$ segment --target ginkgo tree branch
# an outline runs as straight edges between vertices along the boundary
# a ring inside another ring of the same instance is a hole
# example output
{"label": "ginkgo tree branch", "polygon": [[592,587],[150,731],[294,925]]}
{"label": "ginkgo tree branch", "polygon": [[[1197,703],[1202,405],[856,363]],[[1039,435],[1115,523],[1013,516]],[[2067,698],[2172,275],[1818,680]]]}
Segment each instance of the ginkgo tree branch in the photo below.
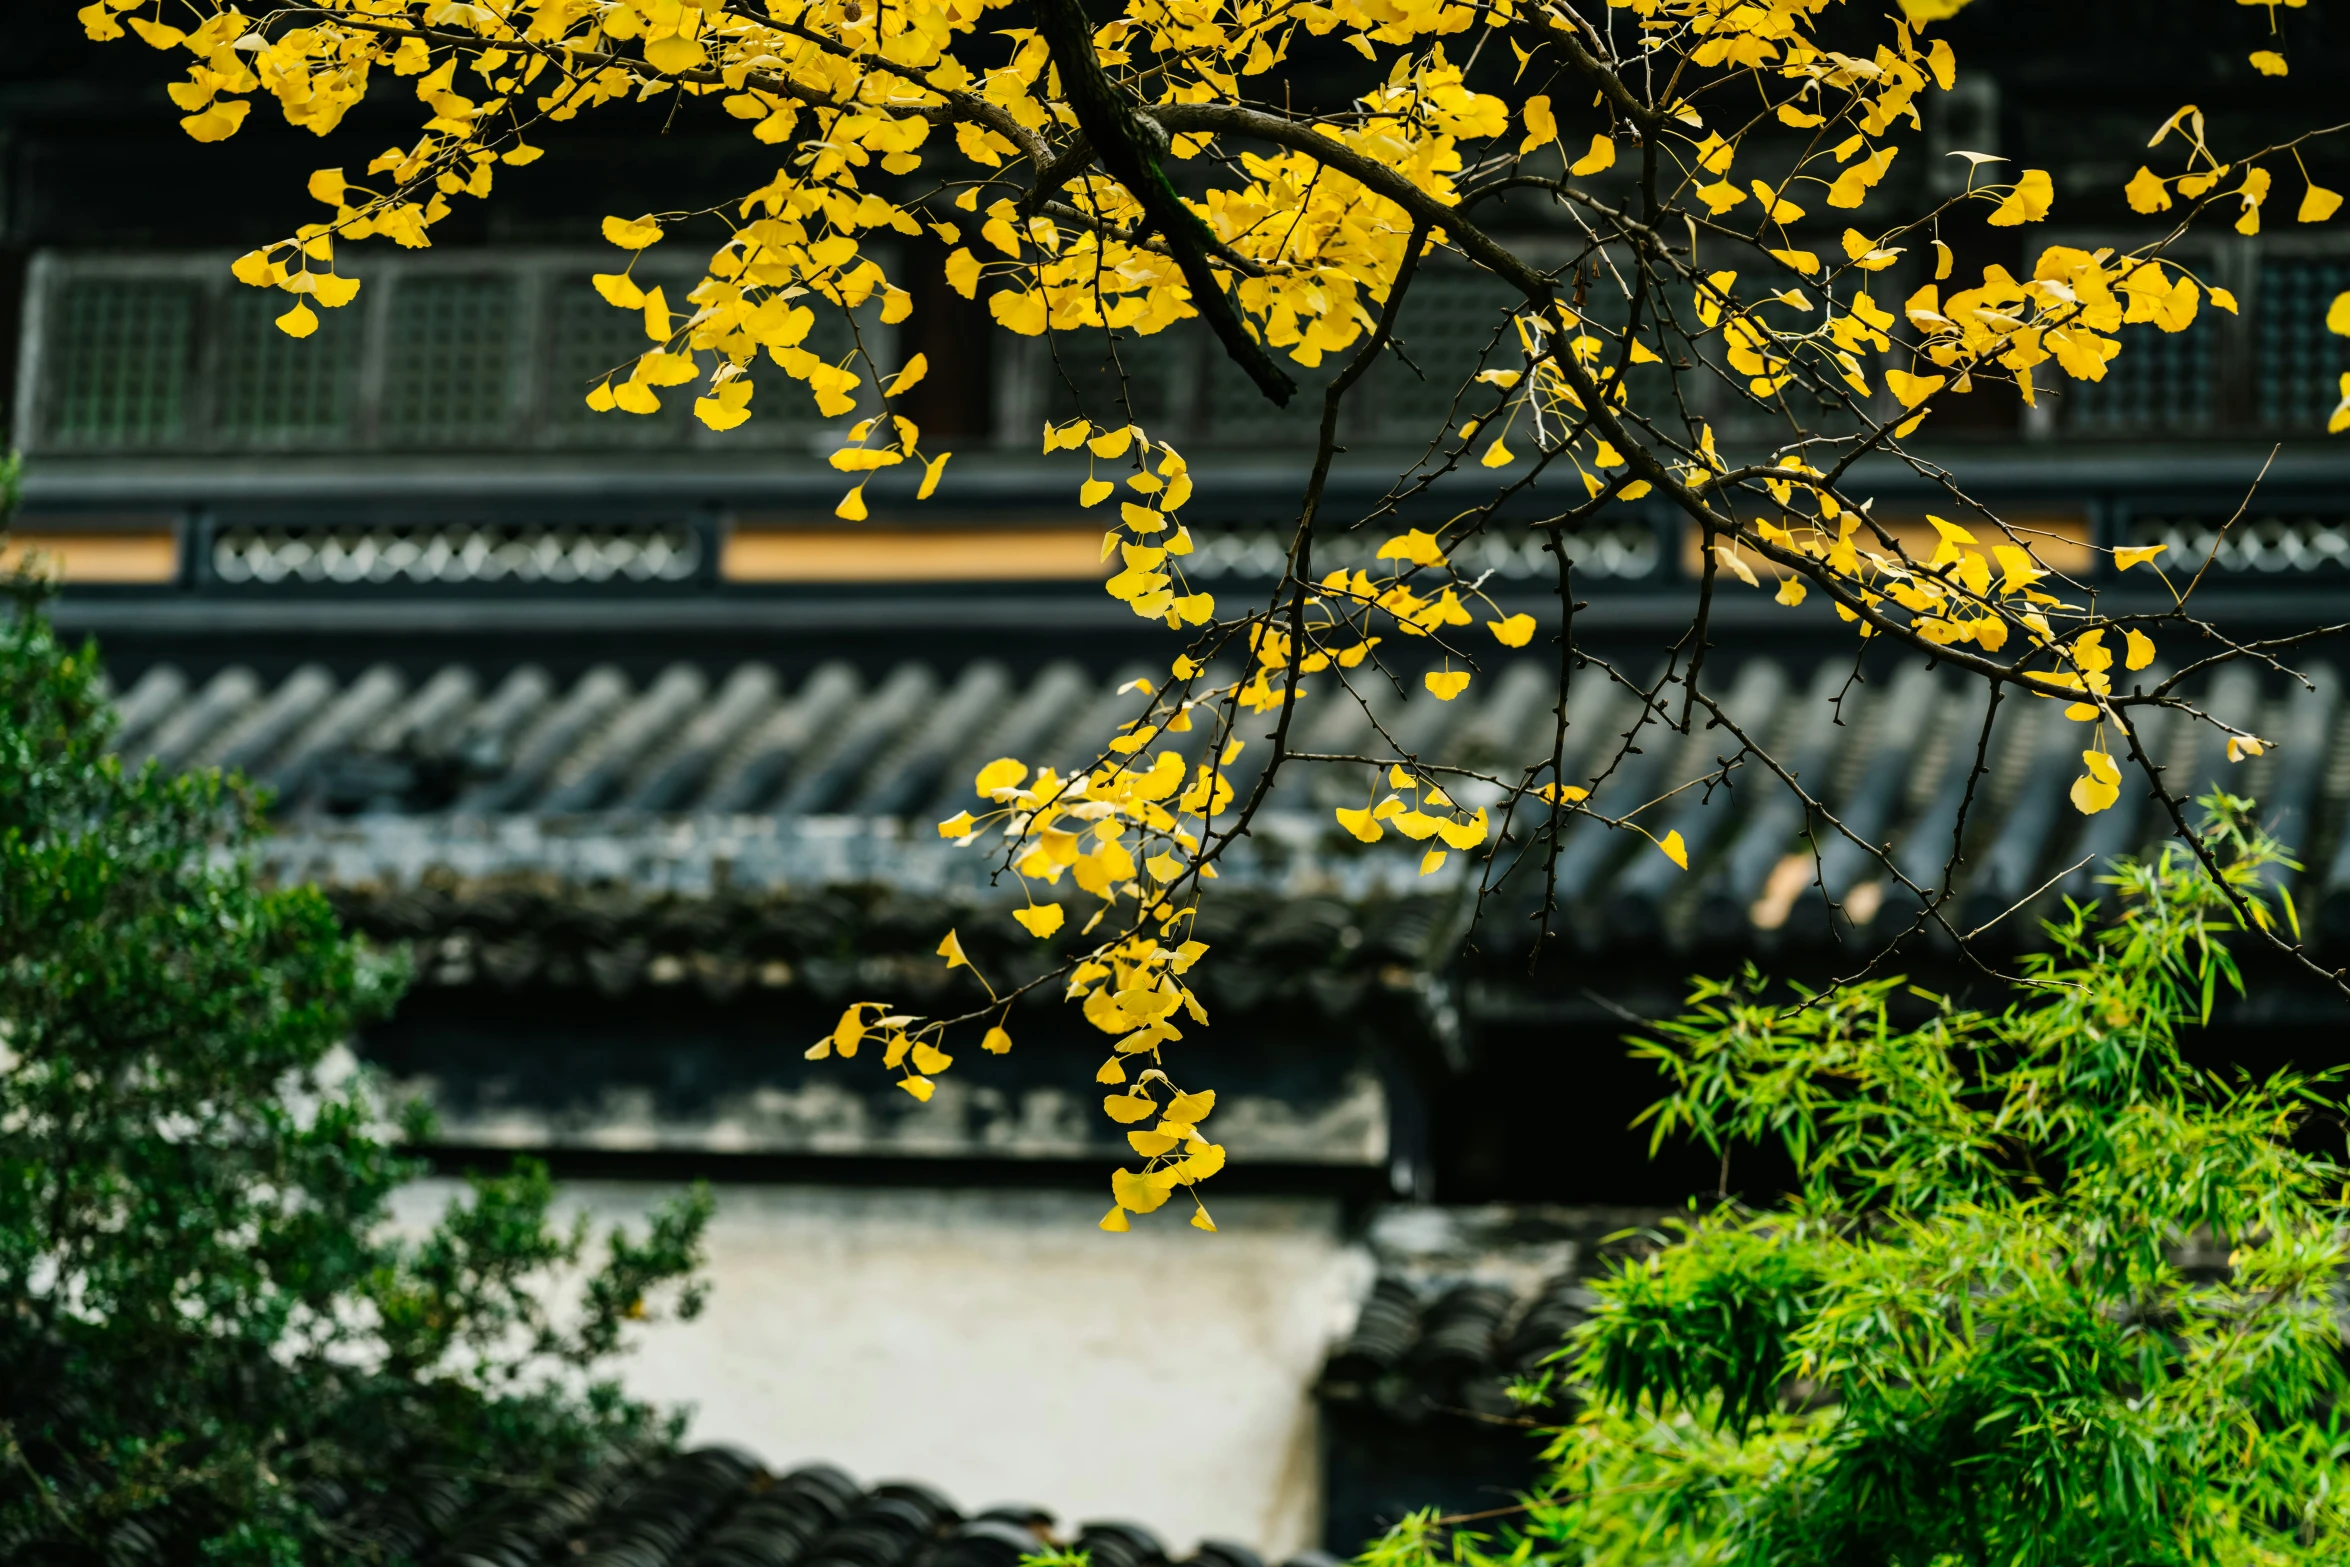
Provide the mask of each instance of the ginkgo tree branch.
{"label": "ginkgo tree branch", "polygon": [[1189,286],[1191,302],[1233,360],[1272,403],[1286,407],[1297,385],[1274,364],[1264,345],[1250,332],[1207,262],[1210,252],[1223,248],[1214,233],[1177,193],[1162,164],[1167,126],[1136,106],[1109,78],[1099,62],[1081,0],[1031,0],[1032,12],[1059,71],[1067,100],[1102,167],[1143,207],[1146,226],[1164,237]]}
{"label": "ginkgo tree branch", "polygon": [[[2254,152],[2237,188],[2193,121],[2191,175],[2133,180],[2131,205],[2183,198],[2172,234],[2117,256],[2049,246],[2027,284],[1986,268],[1982,310],[1930,295],[1893,311],[1864,298],[1872,275],[1962,203],[1996,202],[1993,224],[2039,222],[2054,194],[2044,171],[1956,195],[1822,263],[1796,236],[1790,192],[1827,184],[1830,208],[1859,208],[1930,87],[1954,82],[1951,48],[1912,17],[1875,50],[1822,34],[1821,7],[1643,0],[1634,17],[1562,0],[1467,5],[1474,44],[1449,44],[1465,8],[1173,13],[1142,0],[1089,15],[1082,0],[940,6],[933,0],[815,0],[777,12],[728,0],[680,9],[604,0],[527,0],[492,10],[417,0],[301,5],[251,22],[219,0],[188,0],[204,39],[94,4],[83,26],[198,56],[174,94],[199,141],[229,136],[260,90],[312,129],[366,95],[365,67],[416,80],[430,117],[385,194],[312,181],[336,217],[238,260],[239,279],[303,294],[338,242],[372,231],[419,244],[456,194],[484,197],[529,82],[553,76],[542,118],[669,92],[672,117],[706,101],[751,121],[785,166],[740,200],[604,222],[604,237],[627,253],[704,223],[726,228],[682,324],[632,282],[633,260],[593,284],[618,309],[645,309],[650,348],[587,395],[592,407],[656,412],[655,390],[708,376],[694,412],[717,431],[750,417],[751,364],[767,355],[850,432],[826,462],[859,477],[838,515],[863,521],[865,475],[912,459],[926,499],[940,478],[897,402],[927,361],[888,371],[853,315],[847,355],[813,352],[806,294],[852,312],[878,294],[885,324],[914,309],[895,251],[862,236],[913,228],[943,191],[981,227],[944,262],[947,283],[1025,337],[1108,330],[1118,423],[1087,410],[1045,429],[1044,451],[1088,449],[1081,507],[1120,497],[1107,542],[1123,567],[1105,586],[1146,621],[1193,629],[1167,683],[1068,777],[1007,758],[974,780],[987,814],[940,824],[964,842],[1000,822],[1006,873],[1032,894],[1019,921],[1040,939],[1061,928],[1032,898],[1064,875],[1102,904],[1047,972],[955,1018],[886,1017],[898,1054],[1060,978],[1116,1043],[1103,1070],[1113,1120],[1154,1107],[1170,1007],[1207,1019],[1180,976],[1205,948],[1175,933],[1296,760],[1366,765],[1386,746],[1388,799],[1337,816],[1366,842],[1408,810],[1406,837],[1483,851],[1472,920],[1508,877],[1542,864],[1535,963],[1562,907],[1563,840],[1578,819],[1649,835],[1641,813],[1756,768],[1793,788],[1833,917],[1824,851],[1839,831],[1917,903],[1889,942],[1943,930],[1988,974],[1947,912],[2001,702],[2024,691],[2125,732],[2148,785],[2187,830],[2131,720],[2164,707],[2206,726],[2180,682],[2231,661],[2283,670],[2282,653],[2337,628],[2251,643],[2187,612],[2105,614],[2092,578],[2039,565],[2034,539],[1902,441],[1959,393],[2012,384],[2029,400],[2043,360],[2079,381],[2123,346],[2110,318],[2181,328],[2200,297],[2168,249],[2208,213],[2265,195]],[[1724,595],[1778,572],[1782,604],[1819,592],[1857,638],[1846,701],[1872,648],[1903,649],[1989,687],[1983,723],[1939,877],[1895,861],[1876,819],[1847,821],[1721,708],[1710,642]],[[1195,318],[1273,401],[1295,390],[1281,361],[1352,355],[1328,387],[1281,577],[1246,611],[1223,614],[1184,572],[1189,466],[1138,417],[1118,343]],[[1513,295],[1413,461],[1345,525],[1387,531],[1370,569],[1316,574],[1342,404],[1384,354],[1427,379],[1395,329],[1423,258],[1440,245]],[[1442,701],[1482,674],[1474,605],[1501,647],[1527,647],[1536,618],[1502,612],[1463,550],[1522,524],[1555,561],[1557,671],[1547,730],[1477,776],[1500,795],[1469,812],[1441,793],[1457,764],[1419,758],[1373,700],[1418,678]],[[1574,534],[1642,493],[1702,555],[1688,619],[1639,678],[1578,646]],[[1975,534],[1940,519],[1933,560],[1846,486],[1882,456],[2009,543],[1969,553]],[[1302,112],[1242,82],[1275,70],[1301,22],[1370,62],[1355,97]],[[1299,751],[1305,677],[1361,713],[1368,744]],[[1189,1125],[1151,1132],[1150,1179],[1193,1183],[1222,1159]],[[1593,671],[1635,706],[1623,734],[1569,750]],[[1731,739],[1700,777],[1676,783],[1637,755],[1723,725]],[[1567,243],[1496,234],[1485,201],[1539,191]],[[2179,674],[2123,683],[2109,666],[2151,668],[2150,628],[2205,644]],[[1143,1177],[1121,1170],[1108,1228],[1157,1205]],[[1769,440],[1707,419],[1724,400],[1785,427]],[[1267,743],[1245,790],[1234,784],[1245,710]],[[1800,277],[1741,304],[1735,272],[1757,265]],[[1505,40],[1535,77],[1506,85],[1478,62]],[[2072,798],[2093,813],[2114,759],[2097,749]],[[1185,789],[1190,750],[1158,736],[1205,724],[1210,753]],[[464,59],[493,92],[486,107],[462,96],[451,72]],[[1639,150],[1628,200],[1610,169],[1622,144]],[[1589,156],[1568,152],[1567,120],[1595,130]],[[1772,164],[1729,171],[1749,136]],[[842,1019],[843,1054],[869,1019],[862,1005]],[[339,277],[319,302],[346,303],[360,285]],[[1425,530],[1403,519],[1420,504],[1445,514]],[[1760,218],[1730,218],[1752,190]]]}

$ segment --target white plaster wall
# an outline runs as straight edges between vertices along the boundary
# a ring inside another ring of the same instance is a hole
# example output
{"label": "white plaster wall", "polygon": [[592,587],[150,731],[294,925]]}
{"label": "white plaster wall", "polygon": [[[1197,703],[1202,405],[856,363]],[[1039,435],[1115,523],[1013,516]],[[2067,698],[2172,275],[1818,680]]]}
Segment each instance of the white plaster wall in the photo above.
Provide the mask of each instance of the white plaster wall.
{"label": "white plaster wall", "polygon": [[[1193,1231],[1173,1204],[1120,1237],[1095,1228],[1107,1198],[1072,1193],[733,1186],[721,1188],[709,1238],[711,1299],[700,1321],[646,1332],[624,1375],[633,1392],[658,1403],[695,1405],[691,1441],[741,1444],[777,1470],[822,1458],[868,1481],[904,1477],[936,1485],[968,1510],[1011,1499],[1046,1506],[1066,1524],[1106,1516],[1141,1521],[1182,1552],[1203,1535],[1240,1540],[1276,1559],[1318,1542],[1318,1455],[1309,1386],[1331,1341],[1350,1326],[1371,1270],[1366,1254],[1343,1243],[1336,1204],[1310,1199],[1228,1198],[1214,1203],[1218,1233]],[[674,1188],[581,1181],[564,1190],[598,1225],[631,1218]],[[426,1182],[401,1203],[403,1219],[419,1221],[448,1199],[450,1183]]]}

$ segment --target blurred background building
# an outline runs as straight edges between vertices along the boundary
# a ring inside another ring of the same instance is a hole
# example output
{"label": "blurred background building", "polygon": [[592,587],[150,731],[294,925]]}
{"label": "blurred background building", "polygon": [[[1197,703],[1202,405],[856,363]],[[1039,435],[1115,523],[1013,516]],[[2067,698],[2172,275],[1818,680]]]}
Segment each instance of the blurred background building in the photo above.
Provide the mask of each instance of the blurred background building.
{"label": "blurred background building", "polygon": [[[1558,858],[1566,935],[1535,951],[1523,877],[1480,906],[1463,864],[1423,880],[1412,853],[1355,845],[1329,816],[1371,787],[1358,768],[1299,768],[1202,914],[1213,1025],[1183,1046],[1232,1153],[1211,1239],[1166,1221],[1118,1241],[1092,1230],[1116,1144],[1082,1088],[1099,1043],[1055,1003],[1017,1011],[1010,1058],[964,1061],[921,1106],[855,1063],[807,1064],[799,1053],[848,999],[886,995],[931,1010],[961,997],[932,954],[950,926],[991,973],[1036,961],[982,855],[935,839],[990,756],[1082,764],[1175,647],[1099,590],[1098,537],[1036,439],[1045,420],[1108,409],[1104,343],[1006,338],[908,242],[909,321],[867,329],[884,364],[929,357],[911,414],[953,461],[933,502],[876,477],[868,523],[831,515],[843,486],[801,389],[763,381],[750,425],[716,436],[671,403],[654,418],[591,414],[582,396],[640,332],[589,289],[600,215],[710,203],[764,182],[773,156],[727,122],[591,116],[416,251],[345,250],[364,293],[303,343],[273,330],[280,301],[230,280],[229,258],[312,217],[304,177],[413,132],[397,102],[363,107],[324,145],[259,114],[225,147],[179,138],[155,58],[130,44],[92,48],[60,7],[13,25],[0,80],[0,326],[18,345],[6,413],[28,473],[14,549],[45,551],[65,578],[57,620],[96,639],[121,702],[125,757],[241,768],[277,794],[271,870],[323,882],[358,927],[414,954],[417,988],[360,1052],[437,1108],[441,1171],[540,1153],[605,1217],[691,1176],[721,1183],[712,1316],[647,1351],[644,1390],[700,1405],[697,1436],[933,1480],[972,1504],[1015,1495],[1285,1552],[1323,1540],[1341,1551],[1413,1500],[1488,1506],[1525,1442],[1497,1388],[1575,1308],[1576,1278],[1625,1214],[1714,1188],[1713,1161],[1648,1151],[1628,1122],[1654,1089],[1621,1048],[1627,1020],[1666,1011],[1689,973],[1754,960],[1811,979],[1851,970],[1912,912],[1860,855],[1828,849],[1819,900],[1794,798],[1755,775],[1675,807],[1688,873],[1633,840],[1579,827]],[[1931,449],[2114,607],[2153,601],[2150,573],[2116,579],[2087,546],[2170,542],[2173,563],[2212,557],[2202,609],[2238,632],[2340,620],[2350,552],[2350,460],[2319,436],[2350,351],[2322,322],[2350,267],[2336,230],[2293,225],[2286,193],[2259,235],[2198,237],[2182,254],[2242,303],[2173,336],[2138,327],[2104,383],[2048,385],[2034,410],[1985,394],[1930,425]],[[2153,124],[2192,98],[2230,146],[2319,123],[2340,58],[2317,16],[2285,82],[2169,42],[2214,26],[2206,0],[2103,6],[2097,51],[2044,49],[1981,6],[1953,27],[1965,76],[1885,183],[1889,207],[1946,195],[1977,151],[2055,173],[2058,213],[2031,231],[1947,228],[1963,275],[2047,243],[2130,244],[2146,234],[2118,197]],[[1713,616],[1719,690],[1914,877],[1938,877],[1965,790],[1981,697],[1924,668],[1877,669],[1833,710],[1853,665],[1832,618],[1734,590]],[[1230,604],[1269,592],[1280,570],[1315,399],[1275,412],[1194,332],[1120,344],[1138,418],[1192,457],[1192,577]],[[2048,704],[2005,704],[1957,873],[1958,923],[2009,953],[2102,863],[2168,830],[2135,796],[2087,821],[2063,804],[2076,736]],[[2233,768],[2206,734],[2153,732],[2178,775],[2257,795],[2306,868],[2278,878],[2327,955],[2350,944],[2350,721],[2323,646],[2310,689],[2242,667],[2208,683],[2211,710],[2287,743]],[[1351,415],[1318,563],[1358,564],[1378,540],[1343,530],[1416,456],[1499,335],[1506,299],[1470,275],[1433,269],[1401,321],[1411,366],[1383,363]],[[1468,547],[1492,594],[1546,626],[1533,652],[1496,660],[1460,702],[1396,695],[1389,730],[1431,759],[1500,766],[1546,746],[1557,602],[1529,509]],[[1582,645],[1643,674],[1692,610],[1694,549],[1678,519],[1636,503],[1571,541]],[[2217,1060],[2322,1059],[2333,1027],[2323,994],[2280,971],[2197,1045]],[[1660,793],[1716,764],[1718,734],[1636,756],[1629,792]],[[1569,762],[1597,753],[1628,721],[1629,703],[1588,670]],[[1911,473],[1866,475],[1879,515],[1919,529],[1936,496]],[[1347,752],[1369,728],[1337,702],[1304,716],[1306,749]],[[1926,982],[1980,985],[1943,945],[1922,941],[1904,960]],[[1500,219],[1536,257],[1566,250],[1550,216],[1529,206]],[[646,281],[697,275],[684,232],[645,256]],[[1135,1448],[1133,1411],[1157,1403],[1180,1435]],[[1521,1205],[1458,1221],[1413,1217],[1427,1203]],[[1402,520],[1441,521],[1460,490],[1436,486]]]}

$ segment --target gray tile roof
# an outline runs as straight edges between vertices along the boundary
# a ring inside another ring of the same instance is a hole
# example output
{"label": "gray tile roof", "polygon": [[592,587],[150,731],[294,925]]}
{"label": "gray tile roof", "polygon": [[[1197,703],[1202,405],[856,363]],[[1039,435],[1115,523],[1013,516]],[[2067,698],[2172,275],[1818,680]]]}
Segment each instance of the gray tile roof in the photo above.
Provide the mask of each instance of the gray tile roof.
{"label": "gray tile roof", "polygon": [[[867,1487],[836,1467],[815,1463],[778,1476],[738,1449],[711,1447],[647,1458],[613,1454],[547,1478],[500,1484],[468,1484],[446,1469],[422,1463],[390,1494],[352,1505],[336,1482],[315,1483],[307,1499],[371,1555],[451,1567],[842,1567],[1016,1567],[1023,1556],[1058,1547],[1086,1550],[1101,1567],[1266,1567],[1262,1557],[1245,1545],[1210,1539],[1179,1564],[1157,1536],[1140,1524],[1106,1519],[1063,1528],[1045,1508],[1010,1502],[966,1516],[944,1494],[916,1481],[886,1481]],[[117,1531],[122,1560],[144,1566],[169,1561],[178,1517],[165,1507]],[[1308,1552],[1283,1567],[1323,1567],[1327,1559]]]}
{"label": "gray tile roof", "polygon": [[[345,678],[306,664],[271,682],[234,665],[195,679],[166,664],[148,668],[122,692],[120,749],[128,759],[239,768],[280,795],[283,835],[269,852],[284,871],[344,884],[413,886],[430,870],[465,881],[524,871],[669,895],[862,881],[987,900],[990,858],[937,845],[931,824],[973,803],[969,779],[994,755],[1077,766],[1145,699],[1118,690],[1139,669],[1096,673],[1065,662],[1025,671],[989,660],[947,670],[910,660],[888,668],[671,665],[634,677],[615,663],[560,676],[541,668],[370,668]],[[1716,656],[1714,682],[1731,712],[1915,881],[1937,883],[1969,781],[1983,692],[1915,666],[1846,689],[1852,666]],[[1727,789],[1688,788],[1648,812],[1656,832],[1680,831],[1692,861],[1685,874],[1635,837],[1586,820],[1568,829],[1555,870],[1572,925],[1593,943],[1710,946],[1819,941],[1830,922],[1800,863],[1804,813],[1788,790],[1750,764]],[[2281,874],[2325,940],[2350,939],[2350,734],[2334,669],[2316,665],[2310,692],[2239,666],[2203,681],[2195,696],[2214,714],[2283,742],[2266,757],[2231,766],[2210,728],[2149,717],[2147,740],[2192,793],[2217,785],[2254,796],[2309,868]],[[1971,805],[1957,887],[1960,928],[1977,926],[2059,877],[2028,915],[2095,892],[2098,861],[2159,838],[2167,825],[2134,788],[2106,813],[2083,819],[2064,798],[2087,732],[2048,701],[2004,701]],[[1415,846],[1395,838],[1367,851],[1336,829],[1331,808],[1372,801],[1384,789],[1358,765],[1299,764],[1229,868],[1234,879],[1293,897],[1459,897],[1464,859],[1422,881]],[[1489,668],[1458,702],[1382,691],[1375,706],[1389,735],[1428,762],[1513,772],[1547,750],[1552,671],[1530,657]],[[1719,729],[1653,738],[1617,768],[1603,799],[1650,800],[1705,776],[1732,749]],[[1828,893],[1882,933],[1907,924],[1905,896],[1855,844],[1830,838],[1819,867]],[[1586,777],[1607,760],[1638,706],[1589,668],[1579,673],[1567,773]],[[1326,697],[1306,706],[1293,733],[1299,749],[1330,754],[1383,750],[1356,704]],[[1268,748],[1257,743],[1234,764],[1234,784],[1245,791]],[[1531,899],[1533,875],[1520,873],[1504,907]],[[1176,743],[1200,751],[1206,725]]]}

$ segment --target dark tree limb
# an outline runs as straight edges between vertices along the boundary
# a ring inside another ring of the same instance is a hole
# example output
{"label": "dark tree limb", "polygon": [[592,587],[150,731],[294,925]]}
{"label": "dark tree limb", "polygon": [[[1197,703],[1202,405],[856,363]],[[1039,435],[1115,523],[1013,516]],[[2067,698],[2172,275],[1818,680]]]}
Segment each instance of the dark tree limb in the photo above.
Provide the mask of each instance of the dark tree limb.
{"label": "dark tree limb", "polygon": [[1186,281],[1192,301],[1232,358],[1272,403],[1285,407],[1297,388],[1247,328],[1208,261],[1210,253],[1223,247],[1207,224],[1181,200],[1161,162],[1168,132],[1138,109],[1101,67],[1081,0],[1037,0],[1032,10],[1061,78],[1062,88],[1099,165],[1133,195],[1145,212],[1145,228],[1156,230],[1165,240]]}

